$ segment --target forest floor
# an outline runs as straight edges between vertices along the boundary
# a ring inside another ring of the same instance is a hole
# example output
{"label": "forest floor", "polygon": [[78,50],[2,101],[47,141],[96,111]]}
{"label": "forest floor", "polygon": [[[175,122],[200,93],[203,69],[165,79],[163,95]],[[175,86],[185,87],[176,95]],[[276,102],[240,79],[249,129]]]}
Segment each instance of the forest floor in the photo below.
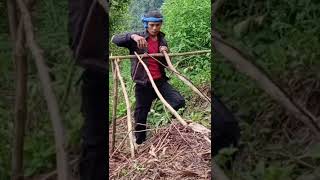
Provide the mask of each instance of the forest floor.
{"label": "forest floor", "polygon": [[[211,144],[202,137],[199,133],[195,132],[189,128],[186,128],[174,120],[169,124],[163,127],[152,129],[147,133],[147,141],[140,145],[139,145],[135,154],[135,158],[131,158],[130,151],[128,144],[126,121],[126,117],[117,120],[116,143],[115,148],[115,152],[111,152],[111,148],[109,148],[109,179],[191,179],[211,179]],[[111,147],[112,131],[110,128],[109,133],[109,147]]]}

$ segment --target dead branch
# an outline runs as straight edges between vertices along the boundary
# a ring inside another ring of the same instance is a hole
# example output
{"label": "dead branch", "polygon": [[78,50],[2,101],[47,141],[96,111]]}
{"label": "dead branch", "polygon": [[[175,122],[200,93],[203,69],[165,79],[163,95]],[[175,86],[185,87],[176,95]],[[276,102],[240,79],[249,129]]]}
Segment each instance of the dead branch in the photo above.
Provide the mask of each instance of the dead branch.
{"label": "dead branch", "polygon": [[202,98],[208,102],[211,103],[211,99],[204,94],[197,88],[188,80],[178,72],[172,64],[169,56],[167,53],[168,52],[163,52],[164,55],[167,63],[169,67],[169,69],[170,69],[177,74],[178,78],[181,80],[187,85]]}
{"label": "dead branch", "polygon": [[13,59],[15,64],[16,84],[15,90],[14,125],[13,145],[12,156],[11,171],[12,169],[11,180],[23,180],[24,176],[23,165],[23,157],[25,126],[27,114],[27,103],[26,99],[27,93],[27,58],[25,50],[25,38],[23,28],[23,24],[20,20],[17,30],[17,16],[16,5],[14,1],[7,1],[8,9],[8,14],[10,27],[10,31],[11,39],[14,45],[13,50]]}
{"label": "dead branch", "polygon": [[129,141],[131,153],[131,157],[134,158],[135,154],[134,155],[135,151],[133,136],[132,128],[131,113],[129,100],[128,95],[126,91],[126,88],[123,79],[121,75],[119,66],[117,60],[118,62],[118,59],[114,61],[115,67],[115,71],[117,74],[122,88],[122,92],[123,92],[126,104],[127,110],[127,121],[129,137]]}
{"label": "dead branch", "polygon": [[184,119],[183,121],[183,118],[172,108],[170,104],[168,104],[166,100],[163,97],[159,91],[155,83],[154,82],[149,70],[145,63],[143,62],[139,55],[135,52],[134,52],[136,56],[140,62],[143,66],[148,76],[152,86],[154,89],[157,95],[162,102],[169,110],[180,122],[182,125],[186,126],[188,125]]}
{"label": "dead branch", "polygon": [[[168,56],[173,57],[178,56],[193,55],[197,55],[211,53],[211,50],[202,50],[200,51],[187,52],[181,53],[169,53]],[[128,55],[126,56],[111,56],[110,55],[109,60],[120,59],[127,59],[134,58],[137,56],[135,55]],[[149,57],[149,55],[155,57],[163,57],[165,56],[161,53],[156,53],[152,54],[148,54],[150,55],[145,54],[141,54],[137,55],[140,56],[142,58]]]}
{"label": "dead branch", "polygon": [[23,0],[18,0],[16,1],[21,12],[21,21],[23,21],[24,28],[26,36],[27,45],[35,59],[35,61],[38,71],[40,80],[42,85],[43,91],[45,97],[52,122],[54,130],[56,149],[57,152],[56,155],[58,174],[58,180],[66,180],[70,179],[68,173],[69,175],[67,159],[67,154],[65,150],[66,143],[65,140],[65,133],[58,107],[58,104],[51,85],[51,81],[49,77],[47,66],[45,64],[45,60],[42,53],[42,49],[38,45],[35,40],[31,18],[30,14]]}
{"label": "dead branch", "polygon": [[113,102],[112,119],[112,130],[113,128],[112,135],[112,152],[114,151],[115,143],[116,126],[116,112],[117,108],[118,94],[118,84],[117,71],[116,71],[114,62],[113,61],[111,62],[112,66],[112,71],[114,83],[113,86]]}
{"label": "dead branch", "polygon": [[317,123],[317,119],[310,112],[293,101],[292,98],[283,91],[265,72],[257,66],[252,63],[240,50],[228,43],[218,36],[213,31],[213,40],[214,38],[213,44],[215,49],[221,54],[233,65],[234,65],[237,70],[245,74],[256,81],[259,86],[275,100],[292,114],[299,120],[311,129],[315,135],[316,139],[320,140],[320,128]]}

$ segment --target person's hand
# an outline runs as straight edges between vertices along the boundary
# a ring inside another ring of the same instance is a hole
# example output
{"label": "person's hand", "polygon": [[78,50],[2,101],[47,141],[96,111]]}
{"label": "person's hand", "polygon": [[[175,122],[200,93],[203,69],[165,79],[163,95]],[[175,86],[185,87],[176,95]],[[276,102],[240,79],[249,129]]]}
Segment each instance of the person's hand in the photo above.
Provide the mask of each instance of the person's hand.
{"label": "person's hand", "polygon": [[147,48],[148,46],[148,44],[145,38],[141,36],[134,34],[132,36],[131,34],[131,39],[132,39],[136,42],[139,49]]}
{"label": "person's hand", "polygon": [[168,52],[168,48],[165,46],[161,46],[160,45],[159,50],[162,54],[163,51]]}

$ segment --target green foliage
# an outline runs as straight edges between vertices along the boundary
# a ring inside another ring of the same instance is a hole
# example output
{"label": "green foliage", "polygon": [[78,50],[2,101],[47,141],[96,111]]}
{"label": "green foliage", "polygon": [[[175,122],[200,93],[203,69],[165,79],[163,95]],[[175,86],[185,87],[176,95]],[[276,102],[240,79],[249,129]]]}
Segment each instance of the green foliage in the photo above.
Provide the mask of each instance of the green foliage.
{"label": "green foliage", "polygon": [[176,52],[192,51],[194,50],[211,49],[211,5],[210,1],[192,0],[166,0],[163,5],[162,8],[165,20],[164,23],[164,31],[167,35],[168,40],[171,46],[171,51]]}

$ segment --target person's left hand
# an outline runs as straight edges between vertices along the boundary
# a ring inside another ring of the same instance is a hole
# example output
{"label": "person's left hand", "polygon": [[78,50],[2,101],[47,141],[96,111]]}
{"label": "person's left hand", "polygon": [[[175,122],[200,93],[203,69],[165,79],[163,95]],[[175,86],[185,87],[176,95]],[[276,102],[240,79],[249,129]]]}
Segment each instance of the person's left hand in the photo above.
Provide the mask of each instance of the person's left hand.
{"label": "person's left hand", "polygon": [[168,52],[168,48],[165,46],[161,46],[160,45],[159,50],[162,54],[163,51]]}

